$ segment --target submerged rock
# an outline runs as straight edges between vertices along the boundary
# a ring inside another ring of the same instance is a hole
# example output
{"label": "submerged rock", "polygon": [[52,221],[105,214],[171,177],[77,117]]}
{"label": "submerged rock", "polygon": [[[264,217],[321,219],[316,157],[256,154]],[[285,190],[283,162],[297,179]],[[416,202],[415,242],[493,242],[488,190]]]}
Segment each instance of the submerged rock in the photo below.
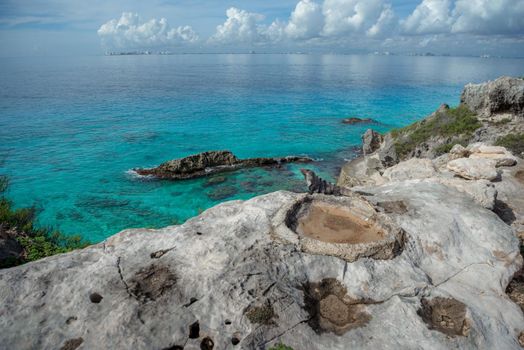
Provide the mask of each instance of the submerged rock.
{"label": "submerged rock", "polygon": [[214,201],[223,200],[233,196],[238,193],[238,189],[234,186],[230,185],[226,186],[221,186],[214,189],[207,193],[207,196]]}
{"label": "submerged rock", "polygon": [[303,163],[313,162],[312,158],[299,156],[291,156],[276,158],[260,158],[238,159],[231,151],[209,151],[166,162],[155,168],[145,169],[133,169],[138,174],[144,176],[153,176],[160,179],[181,180],[208,176],[212,174],[220,173],[244,168],[257,167],[277,167],[285,163],[292,163],[296,162]]}
{"label": "submerged rock", "polygon": [[203,186],[206,187],[210,187],[225,183],[228,180],[226,176],[213,176],[215,177],[210,177],[204,182]]}
{"label": "submerged rock", "polygon": [[356,124],[367,124],[375,122],[373,119],[369,118],[363,118],[363,119],[355,117],[349,117],[351,118],[346,118],[342,120],[342,123],[345,124],[353,125]]}

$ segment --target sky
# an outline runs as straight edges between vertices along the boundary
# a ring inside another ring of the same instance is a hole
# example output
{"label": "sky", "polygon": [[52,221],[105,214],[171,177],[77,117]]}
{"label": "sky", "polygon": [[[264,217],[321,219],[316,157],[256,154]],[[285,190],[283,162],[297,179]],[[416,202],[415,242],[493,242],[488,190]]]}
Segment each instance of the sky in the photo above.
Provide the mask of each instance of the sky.
{"label": "sky", "polygon": [[524,0],[253,0],[249,1],[209,0],[0,0],[0,56],[83,55],[99,55],[113,51],[133,51],[137,50],[166,51],[174,53],[281,52],[358,53],[387,52],[402,54],[431,52],[437,54],[524,57]]}

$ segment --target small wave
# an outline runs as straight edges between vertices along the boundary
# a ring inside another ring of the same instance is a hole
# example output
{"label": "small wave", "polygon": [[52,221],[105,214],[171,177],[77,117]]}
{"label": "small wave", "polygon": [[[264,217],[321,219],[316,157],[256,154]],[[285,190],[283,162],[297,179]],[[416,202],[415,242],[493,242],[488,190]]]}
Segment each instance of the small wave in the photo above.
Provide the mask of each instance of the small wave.
{"label": "small wave", "polygon": [[132,169],[130,169],[124,172],[129,177],[133,179],[148,180],[154,180],[156,176],[152,175],[141,175],[136,172],[136,170]]}

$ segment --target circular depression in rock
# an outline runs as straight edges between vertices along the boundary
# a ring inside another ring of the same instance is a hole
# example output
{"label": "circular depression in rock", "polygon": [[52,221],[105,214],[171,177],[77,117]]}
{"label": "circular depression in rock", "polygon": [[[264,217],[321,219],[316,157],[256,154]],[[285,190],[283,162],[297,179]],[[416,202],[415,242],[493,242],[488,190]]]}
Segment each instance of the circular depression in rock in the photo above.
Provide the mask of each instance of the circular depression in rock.
{"label": "circular depression in rock", "polygon": [[351,262],[362,257],[368,257],[376,259],[390,259],[401,253],[404,242],[404,233],[386,214],[379,212],[375,206],[361,196],[347,197],[338,197],[318,195],[306,197],[300,201],[287,213],[286,225],[299,236],[300,244],[303,251],[317,254],[337,256]]}
{"label": "circular depression in rock", "polygon": [[318,240],[329,243],[347,243],[351,244],[372,242],[382,240],[386,234],[382,227],[375,222],[353,212],[349,208],[322,201],[314,201],[309,204],[308,212],[297,219],[297,232],[309,238]]}

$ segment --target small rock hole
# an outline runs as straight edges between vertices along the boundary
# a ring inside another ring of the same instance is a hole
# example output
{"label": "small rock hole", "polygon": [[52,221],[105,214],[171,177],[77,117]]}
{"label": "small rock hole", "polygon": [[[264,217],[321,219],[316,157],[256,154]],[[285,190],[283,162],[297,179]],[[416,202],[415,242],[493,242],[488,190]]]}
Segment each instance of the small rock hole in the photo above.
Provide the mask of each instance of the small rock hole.
{"label": "small rock hole", "polygon": [[70,317],[66,320],[66,324],[68,324],[68,325],[77,320],[77,317],[76,316],[72,316]]}
{"label": "small rock hole", "polygon": [[84,340],[80,337],[81,338],[71,339],[67,340],[63,345],[60,350],[76,350],[82,344]]}
{"label": "small rock hole", "polygon": [[236,337],[232,337],[231,342],[233,346],[235,346],[239,344],[240,343],[240,339]]}
{"label": "small rock hole", "polygon": [[183,346],[179,345],[173,345],[173,346],[162,349],[165,350],[183,350],[184,348]]}
{"label": "small rock hole", "polygon": [[232,320],[226,319],[225,321],[225,325],[231,325],[232,322],[230,321]]}
{"label": "small rock hole", "polygon": [[186,307],[189,307],[190,306],[194,303],[198,301],[198,299],[194,297],[190,298],[189,302],[183,305]]}
{"label": "small rock hole", "polygon": [[103,298],[100,294],[95,292],[96,293],[91,293],[89,297],[91,302],[97,304],[101,302]]}
{"label": "small rock hole", "polygon": [[164,255],[170,250],[168,249],[164,250],[161,250],[154,252],[150,254],[151,259],[158,259],[162,257]]}
{"label": "small rock hole", "polygon": [[189,326],[189,338],[194,339],[199,338],[200,334],[200,329],[199,322],[197,321]]}
{"label": "small rock hole", "polygon": [[196,234],[198,235],[202,235],[202,232],[197,231]]}
{"label": "small rock hole", "polygon": [[212,350],[214,347],[214,343],[212,339],[208,337],[207,337],[203,339],[200,345],[200,349],[203,350]]}

